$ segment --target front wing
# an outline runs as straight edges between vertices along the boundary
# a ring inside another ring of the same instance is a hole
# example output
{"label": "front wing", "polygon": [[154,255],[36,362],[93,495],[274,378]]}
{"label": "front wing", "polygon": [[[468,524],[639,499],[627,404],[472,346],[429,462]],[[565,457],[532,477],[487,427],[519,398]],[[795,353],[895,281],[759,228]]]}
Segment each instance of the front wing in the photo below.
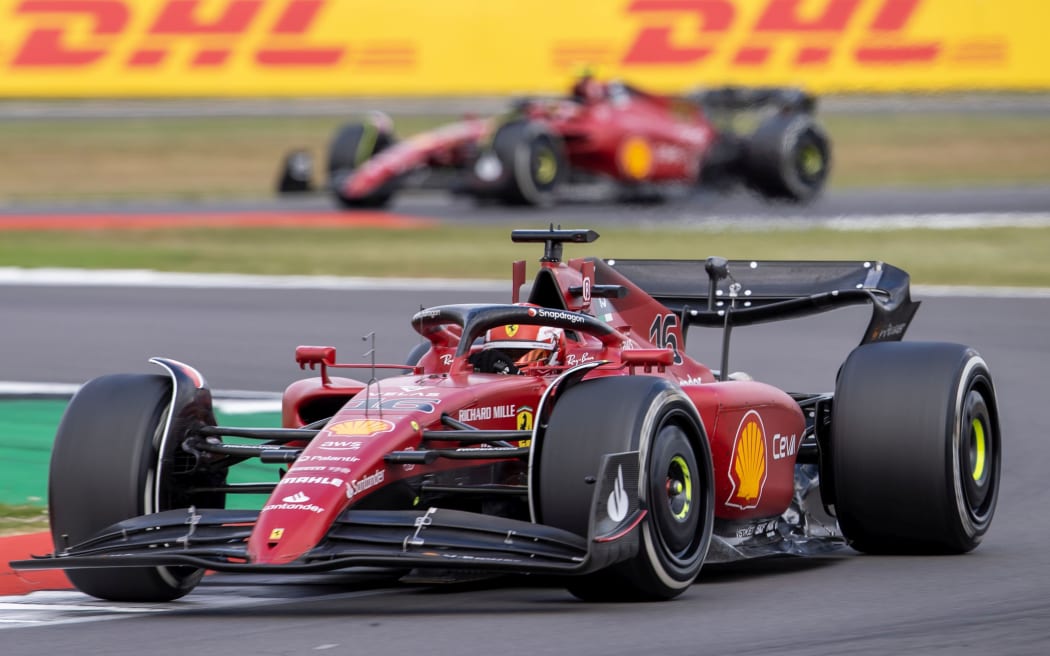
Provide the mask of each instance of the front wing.
{"label": "front wing", "polygon": [[[592,505],[588,538],[558,528],[503,517],[439,508],[404,510],[348,510],[341,514],[319,544],[292,563],[273,565],[247,562],[247,542],[259,513],[253,510],[178,509],[132,518],[110,526],[89,539],[49,555],[10,563],[14,569],[60,569],[174,566],[189,566],[224,572],[295,573],[330,571],[360,566],[489,570],[501,572],[528,572],[558,574],[581,574],[601,569],[638,553],[638,527],[647,512],[639,505],[637,452],[606,455]],[[623,489],[630,491],[628,512],[614,522],[605,507],[621,470]]]}

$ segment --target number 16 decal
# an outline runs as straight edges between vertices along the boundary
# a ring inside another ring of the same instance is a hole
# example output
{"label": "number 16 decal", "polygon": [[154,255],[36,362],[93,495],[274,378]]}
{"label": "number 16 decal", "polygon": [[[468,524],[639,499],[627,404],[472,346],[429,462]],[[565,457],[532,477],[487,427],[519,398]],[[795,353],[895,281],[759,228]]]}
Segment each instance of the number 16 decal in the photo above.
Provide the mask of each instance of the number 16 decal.
{"label": "number 16 decal", "polygon": [[663,315],[657,315],[654,319],[649,330],[649,341],[660,348],[670,348],[674,353],[674,364],[681,364],[683,360],[679,350],[679,340],[678,335],[675,331],[678,325],[677,317],[673,314],[667,314]]}

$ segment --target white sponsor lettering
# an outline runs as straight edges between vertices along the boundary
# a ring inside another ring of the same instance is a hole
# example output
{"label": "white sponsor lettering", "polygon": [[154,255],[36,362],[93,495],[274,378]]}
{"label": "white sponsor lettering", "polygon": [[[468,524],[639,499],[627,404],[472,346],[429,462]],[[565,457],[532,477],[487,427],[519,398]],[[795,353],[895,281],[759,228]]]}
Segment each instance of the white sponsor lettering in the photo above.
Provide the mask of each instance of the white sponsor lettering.
{"label": "white sponsor lettering", "polygon": [[795,455],[797,448],[797,438],[795,434],[789,436],[776,433],[772,439],[772,451],[773,459],[777,460],[789,457]]}
{"label": "white sponsor lettering", "polygon": [[[441,396],[440,392],[428,392],[414,391],[407,388],[402,388],[403,391],[396,391],[383,389],[376,393],[388,398],[397,398],[430,399]],[[412,388],[418,390],[423,388]]]}
{"label": "white sponsor lettering", "polygon": [[383,483],[385,476],[385,470],[379,469],[374,472],[346,485],[346,495],[348,499],[351,499],[359,493]]}
{"label": "white sponsor lettering", "polygon": [[279,510],[305,510],[317,514],[324,512],[324,508],[311,504],[282,503],[280,504],[271,504],[264,506],[263,511]]}
{"label": "white sponsor lettering", "polygon": [[504,405],[461,409],[458,414],[458,420],[466,422],[512,417],[516,416],[516,406],[513,404]]}
{"label": "white sponsor lettering", "polygon": [[558,321],[566,321],[574,325],[583,323],[585,320],[581,315],[574,313],[563,311],[554,311],[543,308],[538,308],[535,315],[541,318]]}
{"label": "white sponsor lettering", "polygon": [[316,484],[329,485],[337,487],[341,487],[345,481],[339,478],[335,478],[311,476],[287,476],[280,481],[285,484]]}
{"label": "white sponsor lettering", "polygon": [[566,364],[571,367],[581,365],[594,360],[594,356],[589,353],[584,353],[580,355],[572,354],[567,355],[566,360]]}
{"label": "white sponsor lettering", "polygon": [[[310,455],[306,456],[300,456],[296,461],[296,465],[301,462],[332,462],[349,463],[358,462],[359,458],[356,456],[341,456],[319,455]],[[349,473],[349,470],[347,470],[341,473]]]}
{"label": "white sponsor lettering", "polygon": [[[332,472],[344,474],[351,474],[351,468],[326,465],[311,465],[307,466],[296,463],[295,469],[295,473],[324,471],[325,472]],[[340,458],[339,461],[344,460]]]}
{"label": "white sponsor lettering", "polygon": [[358,441],[332,440],[322,442],[319,446],[320,449],[331,450],[359,450],[364,442]]}
{"label": "white sponsor lettering", "polygon": [[684,162],[686,158],[685,151],[673,145],[667,144],[660,144],[654,150],[654,160],[660,163],[677,163]]}

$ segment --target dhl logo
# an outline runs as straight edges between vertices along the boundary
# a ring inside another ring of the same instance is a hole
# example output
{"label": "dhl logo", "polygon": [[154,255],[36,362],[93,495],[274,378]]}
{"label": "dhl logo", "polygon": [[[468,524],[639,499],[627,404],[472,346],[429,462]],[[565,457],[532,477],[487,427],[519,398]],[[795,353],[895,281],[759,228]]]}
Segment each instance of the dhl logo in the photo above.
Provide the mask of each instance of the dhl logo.
{"label": "dhl logo", "polygon": [[4,50],[11,53],[7,63],[10,69],[25,70],[84,68],[104,63],[127,69],[149,71],[165,65],[176,55],[187,60],[176,62],[193,70],[229,66],[234,55],[247,56],[252,66],[263,68],[336,67],[348,56],[346,44],[316,44],[309,38],[325,12],[327,0],[163,0],[145,3],[138,0],[24,0],[14,3],[8,11],[6,31],[15,33],[14,43],[6,42]]}
{"label": "dhl logo", "polygon": [[861,68],[885,68],[891,66],[927,66],[945,59],[960,63],[1002,63],[1006,58],[1006,44],[1003,39],[986,37],[949,43],[944,38],[916,37],[912,33],[917,17],[930,2],[926,0],[760,0],[752,3],[735,0],[633,0],[625,7],[625,18],[636,25],[622,49],[566,43],[554,51],[554,62],[564,67],[582,58],[628,69],[639,67],[684,68],[707,64],[741,70],[763,70],[780,63],[805,70],[839,61]]}

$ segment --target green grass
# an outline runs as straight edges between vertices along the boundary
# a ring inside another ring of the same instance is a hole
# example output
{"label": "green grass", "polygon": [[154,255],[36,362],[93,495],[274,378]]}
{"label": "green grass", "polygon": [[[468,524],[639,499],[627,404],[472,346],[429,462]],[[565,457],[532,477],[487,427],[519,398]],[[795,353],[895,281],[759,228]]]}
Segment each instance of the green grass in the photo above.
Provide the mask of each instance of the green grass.
{"label": "green grass", "polygon": [[49,526],[47,508],[43,506],[29,505],[16,505],[16,506],[0,504],[0,536],[29,533],[48,530]]}
{"label": "green grass", "polygon": [[941,112],[928,114],[886,113],[866,115],[833,114],[821,118],[833,140],[835,165],[831,187],[846,188],[892,186],[940,187],[961,187],[1022,184],[1045,185],[1050,181],[1050,115],[1008,115]]}
{"label": "green grass", "polygon": [[[354,228],[329,229],[302,227],[283,229],[187,229],[69,232],[6,232],[0,240],[0,266],[102,268],[147,268],[165,271],[270,274],[306,274],[509,279],[511,261],[525,258],[533,272],[540,254],[539,245],[513,244],[509,238],[510,227],[445,226],[425,229],[397,230]],[[1017,228],[950,230],[919,229],[869,232],[820,229],[765,231],[707,231],[658,226],[650,229],[601,227],[601,239],[590,245],[566,245],[566,257],[594,256],[633,258],[702,259],[710,255],[758,259],[879,259],[910,271],[913,283],[1035,286],[1050,287],[1050,228]],[[523,224],[517,227],[543,227]]]}
{"label": "green grass", "polygon": [[[0,203],[46,201],[244,198],[271,197],[282,157],[293,147],[312,150],[321,167],[327,144],[340,124],[353,117],[349,100],[347,117],[248,117],[22,120],[0,123],[0,171]],[[1034,114],[994,114],[944,111],[924,113],[835,113],[820,116],[834,143],[833,189],[908,185],[940,187],[1009,184],[1045,184],[1050,178],[1050,116]],[[458,118],[450,115],[406,116],[394,117],[398,134],[407,135]]]}

